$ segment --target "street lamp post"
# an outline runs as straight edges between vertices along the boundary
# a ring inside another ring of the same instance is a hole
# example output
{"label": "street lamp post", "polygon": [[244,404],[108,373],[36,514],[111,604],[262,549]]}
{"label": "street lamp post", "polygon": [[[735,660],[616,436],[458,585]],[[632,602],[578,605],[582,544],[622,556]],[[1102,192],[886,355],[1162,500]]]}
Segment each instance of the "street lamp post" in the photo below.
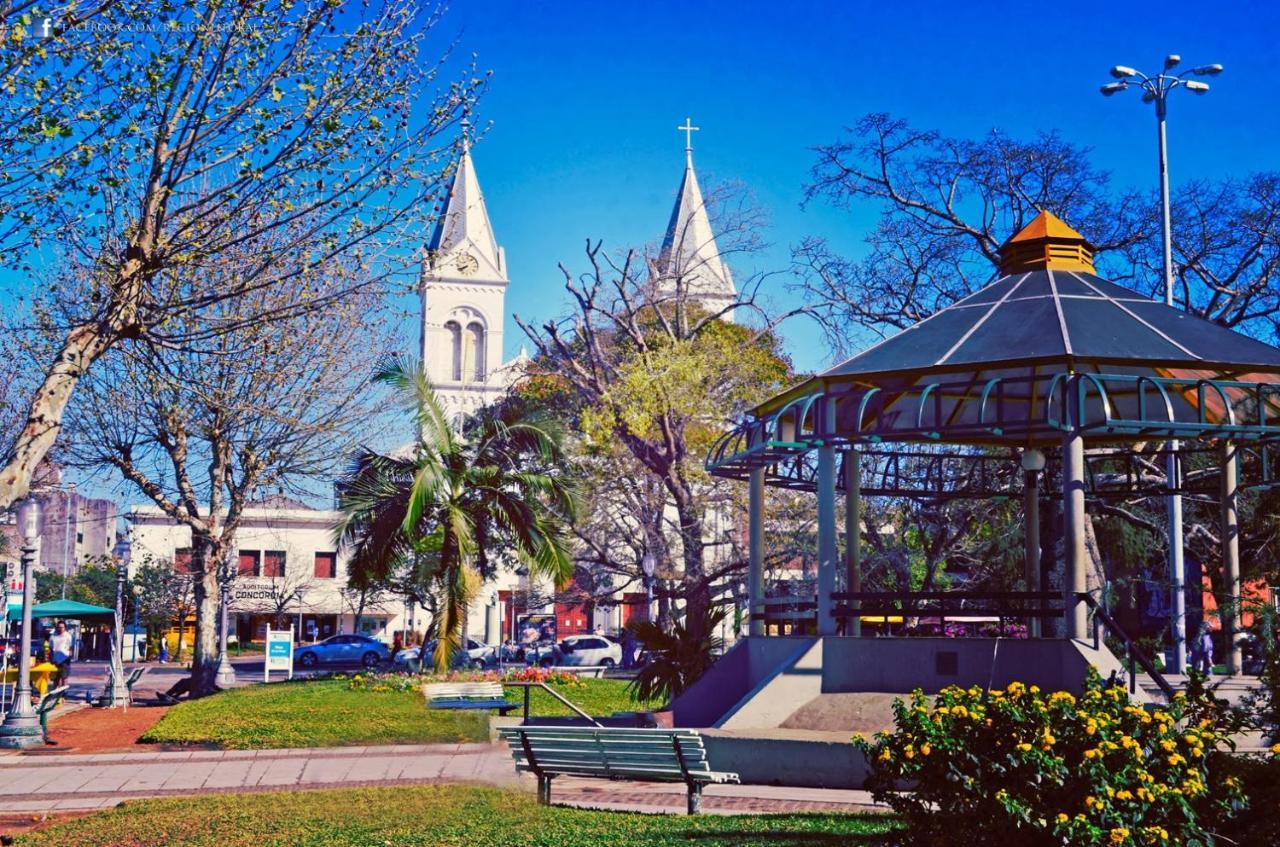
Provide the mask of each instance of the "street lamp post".
{"label": "street lamp post", "polygon": [[[231,568],[229,559],[223,566],[220,582],[219,658],[217,669],[215,675],[215,685],[221,688],[227,688],[235,684],[236,680],[235,671],[229,661],[228,648],[228,631],[230,591],[230,578]],[[234,554],[238,560],[238,553]]]}
{"label": "street lamp post", "polygon": [[143,592],[142,586],[138,585],[132,586],[133,602],[132,643],[132,661],[136,663],[138,659],[138,645],[139,611],[140,599]]}
{"label": "street lamp post", "polygon": [[656,557],[652,551],[646,551],[642,559],[641,567],[643,572],[647,598],[646,615],[646,620],[654,623],[653,599],[653,580],[656,569]]}
{"label": "street lamp post", "polygon": [[109,707],[122,707],[128,704],[128,694],[123,667],[123,641],[122,637],[124,617],[123,609],[125,586],[128,576],[127,565],[120,563],[116,570],[116,594],[108,682],[100,700]]}
{"label": "street lamp post", "polygon": [[0,729],[0,748],[25,748],[42,743],[42,734],[38,717],[33,706],[30,673],[32,609],[34,603],[33,578],[32,572],[40,523],[40,504],[34,497],[27,497],[16,506],[17,525],[21,541],[21,564],[23,584],[23,597],[18,678],[14,701]]}
{"label": "street lamp post", "polygon": [[[1117,65],[1109,71],[1116,80],[1101,87],[1102,95],[1111,96],[1132,87],[1142,90],[1142,102],[1155,104],[1158,132],[1159,177],[1162,220],[1162,265],[1165,287],[1165,303],[1174,306],[1174,288],[1171,235],[1171,215],[1168,180],[1166,122],[1168,96],[1179,87],[1199,95],[1207,93],[1210,85],[1172,72],[1182,60],[1180,56],[1171,53],[1165,60],[1161,73],[1150,76],[1130,67]],[[1166,495],[1168,549],[1168,562],[1172,586],[1172,608],[1174,648],[1172,672],[1183,673],[1186,666],[1185,606],[1186,602],[1182,499],[1179,493]],[[1176,490],[1180,484],[1181,474],[1177,440],[1169,440],[1166,458],[1166,477],[1169,487]],[[1218,63],[1193,67],[1188,73],[1197,76],[1213,76],[1222,72],[1223,66]]]}

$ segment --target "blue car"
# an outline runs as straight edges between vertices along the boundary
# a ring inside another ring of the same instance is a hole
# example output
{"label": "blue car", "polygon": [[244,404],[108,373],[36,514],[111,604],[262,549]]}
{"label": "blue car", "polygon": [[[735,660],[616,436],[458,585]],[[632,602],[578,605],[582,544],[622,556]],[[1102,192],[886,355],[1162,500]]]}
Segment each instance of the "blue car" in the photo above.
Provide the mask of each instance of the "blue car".
{"label": "blue car", "polygon": [[390,659],[390,650],[385,644],[363,635],[345,634],[333,636],[317,643],[296,647],[294,653],[294,664],[303,668],[314,668],[320,664],[359,664],[369,668],[376,667]]}

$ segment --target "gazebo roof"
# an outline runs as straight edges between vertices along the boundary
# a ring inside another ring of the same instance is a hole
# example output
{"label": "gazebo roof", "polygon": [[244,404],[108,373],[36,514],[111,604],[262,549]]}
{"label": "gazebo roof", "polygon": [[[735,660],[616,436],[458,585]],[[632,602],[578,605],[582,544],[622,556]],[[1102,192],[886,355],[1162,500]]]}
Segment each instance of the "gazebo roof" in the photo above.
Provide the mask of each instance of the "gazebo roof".
{"label": "gazebo roof", "polygon": [[1132,366],[1165,369],[1183,367],[1219,369],[1226,375],[1262,370],[1280,372],[1280,349],[1151,299],[1085,271],[1044,269],[1004,276],[966,298],[821,374],[819,378],[922,372],[988,370],[1033,364]]}
{"label": "gazebo roof", "polygon": [[1280,384],[1280,349],[1159,302],[1095,275],[1089,242],[1061,220],[1045,211],[1001,246],[1001,276],[972,295],[755,408],[754,418],[726,436],[707,460],[712,470],[739,454],[752,453],[752,465],[805,450],[820,440],[1026,445],[1053,443],[1075,424],[1094,442],[1161,437],[1280,437]]}

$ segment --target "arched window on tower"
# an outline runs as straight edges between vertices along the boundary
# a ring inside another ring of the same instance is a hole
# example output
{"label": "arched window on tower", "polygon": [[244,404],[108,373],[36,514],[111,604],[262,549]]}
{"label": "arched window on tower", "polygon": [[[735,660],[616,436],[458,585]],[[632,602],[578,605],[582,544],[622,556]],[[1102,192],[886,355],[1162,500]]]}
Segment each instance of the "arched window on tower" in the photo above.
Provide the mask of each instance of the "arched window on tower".
{"label": "arched window on tower", "polygon": [[464,342],[466,351],[463,367],[468,379],[478,382],[483,381],[486,373],[485,360],[485,330],[479,322],[472,321],[468,326]]}
{"label": "arched window on tower", "polygon": [[450,377],[453,381],[461,381],[463,372],[462,351],[462,328],[458,322],[450,320],[443,325],[449,339]]}

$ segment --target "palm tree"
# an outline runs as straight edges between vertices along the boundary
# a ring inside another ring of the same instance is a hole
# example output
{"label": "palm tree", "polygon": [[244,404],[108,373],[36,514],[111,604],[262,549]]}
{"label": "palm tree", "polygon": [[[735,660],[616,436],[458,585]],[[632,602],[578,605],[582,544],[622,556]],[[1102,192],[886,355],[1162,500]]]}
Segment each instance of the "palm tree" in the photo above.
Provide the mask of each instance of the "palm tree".
{"label": "palm tree", "polygon": [[334,533],[350,553],[349,572],[360,580],[385,580],[399,568],[413,561],[437,587],[442,604],[434,662],[438,670],[446,670],[461,645],[467,606],[499,558],[507,554],[526,565],[533,575],[551,579],[561,588],[572,576],[568,529],[574,513],[574,499],[557,430],[547,422],[530,415],[515,401],[484,408],[464,422],[459,433],[451,427],[420,363],[397,357],[380,368],[373,380],[402,394],[418,430],[412,446],[387,455],[362,449],[339,486],[341,517]]}

